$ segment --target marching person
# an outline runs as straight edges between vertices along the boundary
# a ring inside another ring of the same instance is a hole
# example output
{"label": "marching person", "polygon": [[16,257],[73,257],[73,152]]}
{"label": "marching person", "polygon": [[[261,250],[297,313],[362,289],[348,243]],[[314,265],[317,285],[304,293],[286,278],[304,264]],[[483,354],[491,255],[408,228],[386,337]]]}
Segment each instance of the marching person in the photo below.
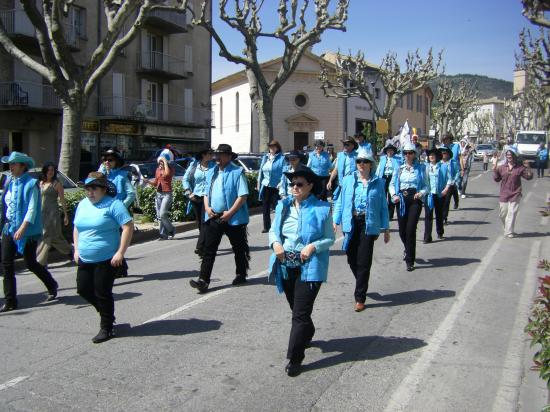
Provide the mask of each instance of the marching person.
{"label": "marching person", "polygon": [[460,160],[461,149],[460,145],[452,142],[453,136],[452,134],[447,134],[442,137],[442,146],[448,147],[451,151],[452,155],[450,158],[452,163],[455,163],[453,168],[457,175],[456,179],[453,177],[453,186],[452,190],[450,194],[454,201],[453,208],[458,210],[459,204],[459,188],[461,184],[461,166],[462,164]]}
{"label": "marching person", "polygon": [[[337,199],[340,189],[341,184],[345,176],[353,173],[356,169],[355,159],[357,155],[356,149],[358,148],[358,143],[352,138],[347,138],[342,140],[343,146],[343,151],[338,153],[335,161],[333,165],[333,169],[326,187],[328,191],[334,190],[333,191],[333,199]],[[333,181],[337,176],[338,180],[338,187],[333,190]]]}
{"label": "marching person", "polygon": [[184,175],[182,184],[185,194],[189,200],[187,210],[188,215],[192,207],[199,232],[199,235],[195,249],[195,253],[200,255],[204,245],[204,237],[202,227],[204,220],[204,197],[206,194],[206,177],[208,170],[216,166],[213,160],[213,149],[208,148],[199,152],[195,155],[195,159],[187,169]]}
{"label": "marching person", "polygon": [[73,256],[71,244],[65,238],[62,233],[61,218],[59,210],[59,204],[61,204],[63,212],[63,225],[69,226],[69,217],[68,217],[63,185],[57,178],[57,168],[53,163],[48,162],[44,164],[40,177],[41,207],[43,230],[43,236],[37,248],[37,261],[47,268],[49,251],[52,247],[58,250],[63,256],[67,256],[72,260]]}
{"label": "marching person", "polygon": [[426,173],[428,180],[428,192],[425,203],[425,227],[423,243],[430,243],[433,241],[432,236],[433,219],[435,212],[436,226],[436,231],[438,239],[444,239],[443,208],[445,198],[451,187],[452,181],[448,167],[442,167],[440,161],[442,155],[440,149],[432,149],[427,151],[427,155],[429,161],[426,165]]}
{"label": "marching person", "polygon": [[301,163],[303,159],[303,156],[300,151],[296,150],[292,150],[285,156],[287,163],[285,164],[279,185],[279,195],[281,199],[283,199],[292,195],[292,188],[290,184],[290,180],[286,177],[285,172],[290,173],[294,172]]}
{"label": "marching person", "polygon": [[403,147],[404,162],[393,176],[389,189],[393,202],[399,204],[398,215],[398,219],[399,233],[401,240],[405,247],[404,256],[407,271],[413,271],[416,257],[416,234],[419,217],[422,210],[422,200],[427,191],[427,179],[425,171],[425,166],[416,161],[416,149],[414,145],[410,143],[406,143]]}
{"label": "marching person", "polygon": [[202,252],[202,257],[199,279],[190,281],[190,285],[201,293],[205,293],[208,289],[214,263],[219,245],[224,234],[228,237],[234,253],[236,268],[236,276],[231,284],[236,286],[246,283],[247,272],[249,268],[250,255],[247,234],[247,227],[249,220],[248,206],[246,202],[249,193],[247,180],[243,169],[235,165],[232,161],[236,159],[238,155],[232,151],[231,145],[225,144],[220,144],[214,153],[217,165],[213,168],[208,170],[206,180],[206,193],[204,197],[205,221],[203,225],[204,237],[204,248]]}
{"label": "marching person", "polygon": [[499,214],[504,228],[504,237],[508,238],[512,238],[516,236],[514,230],[516,217],[519,209],[519,205],[522,195],[521,178],[528,180],[533,179],[533,173],[529,161],[524,161],[523,165],[518,162],[518,154],[516,148],[510,147],[506,150],[506,164],[493,167],[493,177],[495,182],[501,182],[500,188],[499,201],[500,210]]}
{"label": "marching person", "polygon": [[270,213],[277,203],[278,199],[278,190],[277,186],[281,180],[284,164],[284,157],[282,153],[282,149],[280,143],[276,140],[272,140],[268,145],[269,152],[265,154],[262,158],[257,181],[257,188],[259,195],[259,200],[262,201],[263,213],[263,228],[262,233],[267,233],[271,225],[271,218]]}
{"label": "marching person", "polygon": [[319,199],[326,201],[327,199],[327,188],[326,188],[330,175],[330,171],[332,164],[329,153],[324,150],[325,146],[325,142],[322,140],[315,140],[315,150],[309,153],[308,159],[307,166],[311,168],[316,175],[319,176],[320,184],[324,187],[320,195],[319,194]]}
{"label": "marching person", "polygon": [[116,272],[124,266],[124,255],[131,241],[133,233],[133,221],[127,209],[121,201],[116,198],[116,187],[100,172],[91,172],[85,182],[86,197],[79,203],[75,213],[74,226],[74,258],[78,265],[77,274],[77,293],[92,305],[100,315],[100,329],[97,335],[92,339],[93,343],[100,343],[113,338],[114,308],[114,300],[112,291]]}
{"label": "marching person", "polygon": [[373,148],[371,143],[367,141],[366,136],[365,134],[361,133],[354,135],[354,137],[358,145],[357,151],[358,150],[362,150],[368,153],[370,152],[374,157],[374,153]]}
{"label": "marching person", "polygon": [[124,205],[128,210],[135,200],[136,196],[135,189],[128,176],[128,171],[121,169],[124,164],[124,159],[118,150],[110,148],[103,152],[102,157],[103,162],[98,171],[106,175],[107,179],[113,183],[117,190],[116,198],[124,203]]}
{"label": "marching person", "polygon": [[460,143],[461,147],[460,165],[461,171],[461,185],[459,189],[460,194],[462,199],[466,198],[466,192],[471,166],[473,159],[473,155],[472,148],[469,142],[463,139]]}
{"label": "marching person", "polygon": [[385,180],[385,192],[386,194],[389,212],[389,219],[393,220],[394,216],[395,206],[389,194],[389,186],[393,175],[396,173],[400,166],[401,160],[396,154],[398,149],[393,144],[389,144],[382,149],[384,154],[380,157],[380,161],[376,170],[376,176]]}
{"label": "marching person", "polygon": [[549,156],[548,150],[545,146],[545,142],[541,142],[539,148],[537,149],[536,156],[537,175],[539,179],[540,178],[544,177],[544,171],[547,167],[548,160]]}
{"label": "marching person", "polygon": [[288,364],[285,369],[288,376],[296,376],[300,373],[305,350],[314,336],[315,329],[311,316],[315,300],[322,283],[327,281],[329,257],[329,249],[335,240],[329,203],[316,199],[321,190],[317,175],[306,166],[301,165],[292,173],[286,172],[293,190],[292,196],[280,201],[276,208],[274,221],[269,234],[269,244],[273,252],[270,261],[270,277],[273,276],[279,292],[284,292],[292,312],[292,322],[287,353]]}
{"label": "marching person", "polygon": [[449,147],[445,146],[442,146],[438,149],[441,155],[440,168],[442,169],[443,173],[448,175],[450,180],[450,186],[445,195],[444,194],[442,216],[444,224],[448,224],[448,215],[451,201],[455,192],[457,191],[456,182],[459,176],[459,171],[457,167],[455,162],[452,161],[453,153]]}
{"label": "marching person", "polygon": [[356,159],[357,171],[345,177],[342,186],[342,190],[338,199],[334,204],[333,220],[335,232],[338,225],[342,225],[342,230],[345,236],[342,249],[346,251],[348,263],[356,280],[355,293],[355,311],[360,312],[364,310],[373,257],[374,243],[379,237],[380,232],[384,232],[384,243],[388,243],[390,238],[387,200],[385,190],[385,180],[374,173],[376,165],[371,153],[360,150]]}
{"label": "marching person", "polygon": [[175,228],[170,220],[170,216],[169,216],[173,201],[172,188],[172,180],[175,173],[175,168],[170,166],[167,159],[163,156],[159,156],[157,160],[158,166],[156,170],[154,179],[149,179],[149,184],[156,188],[156,192],[155,203],[156,215],[159,220],[159,242],[175,236]]}
{"label": "marching person", "polygon": [[3,286],[5,298],[5,302],[0,308],[0,312],[8,312],[18,308],[16,280],[14,262],[17,253],[22,254],[27,268],[39,278],[46,287],[48,292],[47,301],[51,301],[57,298],[58,285],[48,270],[36,260],[36,250],[38,241],[42,236],[42,222],[40,192],[37,179],[32,178],[28,172],[35,164],[33,159],[24,153],[14,151],[8,156],[2,157],[2,163],[9,165],[11,176],[6,184],[2,197],[2,210],[1,225],[2,229],[1,250],[2,264],[4,272]]}

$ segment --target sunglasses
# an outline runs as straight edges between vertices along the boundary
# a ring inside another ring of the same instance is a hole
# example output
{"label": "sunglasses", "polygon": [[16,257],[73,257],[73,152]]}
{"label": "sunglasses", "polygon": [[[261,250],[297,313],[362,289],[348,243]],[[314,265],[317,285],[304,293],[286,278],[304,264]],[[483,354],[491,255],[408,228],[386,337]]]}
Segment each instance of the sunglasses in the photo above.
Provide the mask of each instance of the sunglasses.
{"label": "sunglasses", "polygon": [[367,159],[357,159],[356,162],[356,164],[366,164],[371,162]]}
{"label": "sunglasses", "polygon": [[353,146],[353,144],[351,143],[344,143],[343,146],[346,147]]}
{"label": "sunglasses", "polygon": [[288,160],[299,160],[299,157],[295,156],[288,156]]}
{"label": "sunglasses", "polygon": [[88,185],[90,186],[86,186],[85,189],[88,190],[94,191],[98,189],[99,187],[100,189],[100,186],[94,185]]}
{"label": "sunglasses", "polygon": [[293,182],[289,183],[290,188],[291,187],[296,187],[301,188],[306,185],[305,184],[300,182]]}
{"label": "sunglasses", "polygon": [[108,158],[106,159],[105,160],[105,161],[109,162],[113,162],[117,161],[113,158]]}
{"label": "sunglasses", "polygon": [[413,155],[417,153],[413,151],[412,151],[407,151],[403,153],[406,155]]}

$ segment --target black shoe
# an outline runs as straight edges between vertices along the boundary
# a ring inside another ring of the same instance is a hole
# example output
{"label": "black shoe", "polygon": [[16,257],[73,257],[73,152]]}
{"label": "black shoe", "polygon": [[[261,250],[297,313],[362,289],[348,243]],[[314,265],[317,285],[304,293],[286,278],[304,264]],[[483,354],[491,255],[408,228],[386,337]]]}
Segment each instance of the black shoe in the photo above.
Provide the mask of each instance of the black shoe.
{"label": "black shoe", "polygon": [[200,279],[196,280],[198,281],[192,279],[192,280],[189,281],[190,286],[196,289],[198,289],[199,293],[204,293],[208,290],[208,286],[209,286],[204,280]]}
{"label": "black shoe", "polygon": [[260,232],[263,233],[268,233],[269,231],[269,229],[264,229]]}
{"label": "black shoe", "polygon": [[406,270],[409,272],[411,272],[415,270],[415,269],[414,265],[410,264],[407,264]]}
{"label": "black shoe", "polygon": [[247,282],[246,277],[246,275],[237,275],[232,282],[232,285],[235,286],[241,285],[246,283]]}
{"label": "black shoe", "polygon": [[16,303],[6,303],[0,307],[0,313],[2,313],[12,311],[17,309],[18,308],[18,304]]}
{"label": "black shoe", "polygon": [[159,236],[158,241],[164,241],[168,239],[167,237],[160,237]]}
{"label": "black shoe", "polygon": [[426,239],[424,240],[423,241],[424,244],[432,243],[433,240],[431,239]]}
{"label": "black shoe", "polygon": [[454,210],[458,209],[459,205],[458,207],[458,204],[454,204],[453,209],[456,209]]}
{"label": "black shoe", "polygon": [[101,328],[97,335],[93,338],[92,337],[92,342],[96,344],[104,342],[114,337],[114,333],[111,328],[111,330]]}
{"label": "black shoe", "polygon": [[437,237],[439,240],[443,240],[446,238],[442,235],[438,235]]}
{"label": "black shoe", "polygon": [[301,364],[299,363],[294,363],[290,362],[286,365],[285,370],[286,374],[291,377],[295,377],[298,376],[301,372]]}
{"label": "black shoe", "polygon": [[48,295],[46,301],[49,302],[50,302],[56,299],[57,298],[58,288],[58,284],[56,283],[55,287],[52,289],[48,291]]}
{"label": "black shoe", "polygon": [[444,220],[444,225],[448,225],[449,223],[447,219]]}

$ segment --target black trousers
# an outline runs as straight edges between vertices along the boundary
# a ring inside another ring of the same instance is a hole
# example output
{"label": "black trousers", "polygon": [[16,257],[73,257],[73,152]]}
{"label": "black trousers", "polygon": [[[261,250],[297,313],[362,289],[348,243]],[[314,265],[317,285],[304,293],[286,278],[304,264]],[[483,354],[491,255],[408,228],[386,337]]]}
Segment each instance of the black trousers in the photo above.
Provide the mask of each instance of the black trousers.
{"label": "black trousers", "polygon": [[386,197],[388,205],[389,219],[393,221],[396,206],[392,201],[391,196],[389,193],[389,187],[393,175],[388,175],[390,176],[384,176],[385,182],[385,189]]}
{"label": "black trousers", "polygon": [[458,205],[458,191],[456,185],[451,185],[445,197],[444,196],[443,209],[443,220],[446,222],[448,218],[449,209],[450,207],[451,199],[456,197],[455,204]]}
{"label": "black trousers", "polygon": [[398,219],[399,233],[401,240],[405,247],[405,260],[407,264],[412,265],[414,264],[416,257],[416,236],[417,226],[422,209],[422,201],[414,198],[412,193],[407,194],[404,198],[406,209],[404,216],[402,216],[398,212]]}
{"label": "black trousers", "polygon": [[483,171],[487,171],[488,169],[488,163],[485,163],[484,161],[483,166]]}
{"label": "black trousers", "polygon": [[546,169],[547,165],[547,161],[543,161],[539,159],[538,158],[536,162],[537,172],[537,177],[544,177],[544,170]]}
{"label": "black trousers", "polygon": [[191,203],[195,217],[196,222],[199,230],[199,235],[196,246],[196,250],[202,251],[204,244],[204,237],[203,233],[202,228],[204,221],[204,203],[202,195],[201,197],[195,197],[196,200],[192,200]]}
{"label": "black trousers", "polygon": [[324,201],[327,201],[328,193],[327,188],[326,188],[329,178],[329,176],[320,176],[319,179],[319,183],[321,187],[321,191],[317,198]]}
{"label": "black trousers", "polygon": [[445,198],[434,195],[433,199],[434,203],[433,209],[429,209],[426,202],[424,207],[425,211],[425,222],[424,241],[432,241],[432,232],[434,215],[435,213],[436,225],[436,229],[437,235],[442,236],[444,235],[443,214],[443,209]]}
{"label": "black trousers", "polygon": [[466,195],[466,191],[468,183],[469,178],[470,168],[465,168],[464,171],[461,182],[461,194]]}
{"label": "black trousers", "polygon": [[287,358],[293,363],[301,363],[305,356],[305,347],[312,339],[315,333],[315,328],[311,317],[313,306],[322,282],[303,282],[300,278],[301,272],[300,268],[287,269],[288,275],[288,279],[283,279],[283,286],[284,292],[292,312],[292,322],[287,353]]}
{"label": "black trousers", "polygon": [[364,303],[366,299],[366,295],[368,287],[372,262],[374,243],[378,238],[378,235],[367,235],[365,231],[365,217],[354,217],[353,230],[346,252],[347,256],[347,261],[356,280],[355,290],[354,294],[356,302]]}
{"label": "black trousers", "polygon": [[236,266],[236,274],[246,276],[249,266],[250,255],[247,234],[247,225],[242,225],[232,226],[227,223],[220,222],[219,219],[210,219],[203,224],[204,240],[204,247],[202,253],[202,260],[200,270],[200,278],[209,284],[212,271],[219,245],[224,234],[228,237],[232,247]]}
{"label": "black trousers", "polygon": [[100,328],[104,329],[111,330],[115,319],[114,314],[114,300],[112,290],[113,289],[115,268],[111,265],[110,260],[94,263],[84,263],[79,258],[77,273],[77,293],[94,307],[98,312],[100,316]]}
{"label": "black trousers", "polygon": [[[2,235],[1,248],[1,254],[4,273],[3,284],[6,303],[17,304],[17,292],[15,272],[14,262],[17,251],[17,247],[11,234]],[[49,292],[54,291],[58,285],[48,270],[36,261],[36,255],[37,241],[33,240],[27,240],[24,250],[23,256],[26,267],[40,279],[46,287]]]}
{"label": "black trousers", "polygon": [[[451,186],[452,189],[450,190],[454,203],[454,207],[455,209],[459,207],[459,198],[460,200],[459,191],[459,187],[456,185]],[[460,187],[462,187],[462,179],[460,179]]]}
{"label": "black trousers", "polygon": [[270,213],[275,207],[279,199],[278,188],[266,187],[263,188],[262,208],[263,208],[263,226],[264,230],[269,230],[271,226],[271,218]]}

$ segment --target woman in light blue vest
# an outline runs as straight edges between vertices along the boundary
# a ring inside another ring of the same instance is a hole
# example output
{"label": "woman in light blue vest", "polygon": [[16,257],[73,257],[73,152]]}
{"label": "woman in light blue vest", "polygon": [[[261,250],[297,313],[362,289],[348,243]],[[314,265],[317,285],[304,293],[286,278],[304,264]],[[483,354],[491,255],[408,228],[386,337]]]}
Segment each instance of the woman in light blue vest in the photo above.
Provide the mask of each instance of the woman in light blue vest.
{"label": "woman in light blue vest", "polygon": [[380,156],[380,161],[376,170],[376,176],[385,180],[385,190],[387,199],[389,215],[389,219],[393,220],[395,208],[395,204],[393,203],[389,194],[389,186],[392,178],[399,168],[401,164],[401,159],[396,156],[398,149],[391,143],[383,148],[384,155]]}
{"label": "woman in light blue vest", "polygon": [[452,161],[453,155],[452,149],[447,146],[442,146],[439,148],[442,158],[440,163],[443,171],[448,174],[451,181],[451,186],[445,195],[444,198],[442,215],[444,224],[448,224],[448,216],[451,200],[457,191],[456,187],[456,183],[460,176],[460,168]]}
{"label": "woman in light blue vest", "polygon": [[432,232],[434,213],[435,212],[437,238],[441,240],[444,239],[443,209],[445,197],[451,188],[452,180],[449,171],[447,167],[442,167],[440,160],[442,156],[440,149],[432,149],[427,151],[428,161],[425,166],[428,179],[428,192],[425,203],[425,227],[423,244],[432,243]]}
{"label": "woman in light blue vest", "polygon": [[322,283],[327,281],[329,257],[329,249],[335,240],[329,203],[317,199],[316,196],[321,190],[317,175],[306,166],[300,165],[293,173],[286,173],[293,188],[292,196],[280,201],[277,206],[274,221],[269,234],[269,244],[273,251],[270,261],[270,277],[274,277],[279,292],[284,292],[292,312],[292,323],[287,354],[288,363],[284,371],[290,376],[297,376],[300,372],[306,349],[314,335],[315,329],[311,316],[315,300]]}
{"label": "woman in light blue vest", "polygon": [[316,175],[319,176],[320,182],[322,186],[322,191],[320,195],[319,194],[319,199],[326,201],[327,199],[327,194],[326,185],[327,185],[330,173],[330,169],[332,168],[332,164],[329,153],[324,150],[325,146],[325,142],[322,140],[315,140],[315,150],[309,153],[308,159],[307,166],[311,168]]}
{"label": "woman in light blue vest", "polygon": [[118,150],[110,148],[103,152],[102,157],[103,162],[99,167],[98,171],[106,175],[108,180],[114,184],[117,190],[116,199],[120,200],[128,210],[135,200],[136,196],[135,189],[130,180],[127,171],[121,168],[124,164],[124,160],[121,154]]}
{"label": "woman in light blue vest", "polygon": [[355,293],[355,311],[360,312],[364,310],[366,297],[370,275],[374,246],[374,242],[378,239],[380,232],[384,231],[384,242],[388,244],[390,237],[387,201],[384,187],[385,183],[384,179],[374,174],[376,164],[370,152],[364,152],[360,149],[356,159],[357,171],[351,175],[346,176],[343,181],[341,193],[338,200],[334,202],[333,218],[335,231],[337,225],[342,225],[342,230],[345,236],[342,249],[346,251],[348,263],[356,280]]}
{"label": "woman in light blue vest", "polygon": [[422,201],[428,190],[428,184],[424,165],[420,164],[416,159],[417,152],[415,146],[409,142],[404,145],[402,151],[405,159],[404,163],[393,176],[389,189],[393,202],[398,204],[398,224],[400,237],[405,248],[404,255],[407,271],[413,271],[416,257],[416,234],[418,222],[422,209]]}
{"label": "woman in light blue vest", "polygon": [[[347,138],[342,140],[343,146],[343,151],[338,153],[333,166],[333,170],[330,176],[326,187],[328,191],[332,191],[333,200],[336,200],[339,194],[342,182],[345,176],[353,173],[356,169],[355,159],[357,154],[358,143],[352,138]],[[333,182],[336,177],[338,178],[338,187],[333,188]]]}
{"label": "woman in light blue vest", "polygon": [[284,167],[283,172],[279,186],[279,195],[282,200],[292,195],[292,188],[290,184],[290,180],[286,177],[285,173],[293,173],[303,160],[303,155],[298,150],[293,150],[288,153],[285,157],[287,161]]}
{"label": "woman in light blue vest", "polygon": [[262,202],[263,212],[263,228],[262,233],[267,233],[271,225],[271,211],[275,206],[279,198],[277,186],[280,182],[282,176],[284,164],[284,157],[282,153],[282,149],[280,144],[277,140],[273,140],[268,144],[269,152],[264,155],[261,162],[258,178],[257,188],[259,193],[259,198]]}
{"label": "woman in light blue vest", "polygon": [[195,253],[200,255],[204,244],[204,237],[202,227],[204,220],[204,197],[206,193],[206,177],[208,170],[214,168],[216,164],[213,160],[213,149],[208,148],[201,151],[195,155],[195,159],[187,169],[184,175],[182,184],[185,194],[189,200],[187,207],[187,214],[189,214],[192,208],[199,232],[199,236],[196,244]]}

